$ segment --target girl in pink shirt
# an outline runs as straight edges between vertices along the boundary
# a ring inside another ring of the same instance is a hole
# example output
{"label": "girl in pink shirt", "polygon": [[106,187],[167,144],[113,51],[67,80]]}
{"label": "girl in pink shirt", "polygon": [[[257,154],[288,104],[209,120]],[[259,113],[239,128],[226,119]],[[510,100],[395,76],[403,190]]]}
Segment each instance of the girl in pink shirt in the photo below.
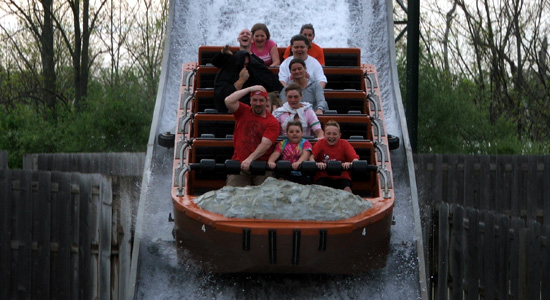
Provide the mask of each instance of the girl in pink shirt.
{"label": "girl in pink shirt", "polygon": [[276,66],[280,65],[280,58],[278,50],[277,45],[274,41],[270,40],[270,34],[268,29],[266,25],[261,23],[257,23],[251,29],[253,40],[251,44],[251,49],[252,53],[261,58],[266,66]]}

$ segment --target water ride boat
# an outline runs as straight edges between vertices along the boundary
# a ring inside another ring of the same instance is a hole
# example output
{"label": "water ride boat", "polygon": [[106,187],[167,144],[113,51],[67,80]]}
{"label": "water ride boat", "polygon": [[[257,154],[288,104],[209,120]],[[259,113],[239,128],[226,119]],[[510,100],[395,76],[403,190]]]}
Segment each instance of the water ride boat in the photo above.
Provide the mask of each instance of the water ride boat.
{"label": "water ride boat", "polygon": [[[225,185],[226,172],[238,172],[240,163],[230,160],[233,153],[232,134],[234,120],[232,115],[212,110],[214,94],[213,90],[215,74],[219,70],[210,64],[213,55],[221,50],[222,46],[200,46],[198,61],[184,64],[182,68],[182,79],[174,140],[173,180],[171,190],[175,226],[174,232],[180,258],[185,259],[191,258],[206,270],[214,272],[289,273],[314,273],[353,274],[384,267],[388,255],[394,204],[394,194],[390,153],[396,142],[385,130],[385,122],[375,65],[360,63],[360,48],[325,48],[325,75],[329,79],[324,93],[330,109],[318,118],[323,124],[330,120],[338,121],[341,127],[342,137],[348,140],[360,157],[360,163],[354,164],[355,171],[352,175],[354,193],[371,203],[373,207],[350,218],[332,221],[243,218],[232,218],[203,209],[194,202],[195,198],[209,191],[220,189]],[[170,135],[159,134],[158,144],[169,145]],[[260,172],[266,166],[261,163],[254,167]],[[286,48],[278,48],[281,55]],[[275,75],[279,69],[271,67]]]}

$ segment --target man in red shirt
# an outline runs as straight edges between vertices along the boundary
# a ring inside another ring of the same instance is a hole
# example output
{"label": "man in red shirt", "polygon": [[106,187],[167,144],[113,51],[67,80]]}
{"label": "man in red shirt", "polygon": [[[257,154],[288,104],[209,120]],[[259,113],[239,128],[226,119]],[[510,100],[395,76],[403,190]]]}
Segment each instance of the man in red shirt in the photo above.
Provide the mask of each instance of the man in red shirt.
{"label": "man in red shirt", "polygon": [[[229,111],[234,115],[235,121],[235,125],[233,137],[234,153],[232,159],[241,161],[241,173],[236,175],[228,175],[227,180],[227,185],[240,187],[250,185],[260,185],[267,177],[271,175],[269,171],[264,175],[253,175],[249,172],[251,162],[255,160],[267,161],[273,150],[275,142],[279,135],[279,124],[276,118],[266,110],[266,104],[268,100],[268,96],[265,88],[260,85],[256,85],[236,91],[225,98],[225,104]],[[250,106],[239,101],[242,98],[250,92]]]}

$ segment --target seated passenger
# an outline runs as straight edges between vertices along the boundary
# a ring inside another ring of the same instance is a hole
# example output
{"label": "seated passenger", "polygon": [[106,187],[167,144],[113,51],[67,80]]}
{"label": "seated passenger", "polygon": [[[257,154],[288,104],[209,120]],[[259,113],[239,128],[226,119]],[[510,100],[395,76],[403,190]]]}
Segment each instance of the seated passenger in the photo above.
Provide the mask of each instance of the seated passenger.
{"label": "seated passenger", "polygon": [[276,66],[280,65],[280,58],[276,43],[270,39],[270,34],[268,29],[266,25],[261,23],[257,23],[251,28],[253,41],[251,45],[251,51],[257,56],[263,60],[266,66]]}
{"label": "seated passenger", "polygon": [[[254,56],[245,50],[241,50],[230,56],[216,76],[214,86],[214,100],[215,108],[220,112],[226,112],[227,110],[224,104],[224,99],[234,92],[255,85],[261,85],[265,87],[268,92],[275,91],[280,91],[283,87],[272,72],[260,62],[256,59],[250,58]],[[250,104],[250,96],[247,94],[240,100],[246,104]]]}
{"label": "seated passenger", "polygon": [[312,108],[310,103],[301,103],[302,95],[302,89],[297,84],[293,83],[288,85],[285,90],[287,102],[283,104],[283,106],[275,110],[272,114],[276,117],[280,124],[281,130],[281,135],[286,135],[288,123],[292,121],[298,121],[302,123],[302,128],[304,128],[304,135],[311,136],[314,134],[317,139],[322,139],[324,135],[321,124]]}
{"label": "seated passenger", "polygon": [[[324,52],[322,48],[313,42],[313,40],[315,37],[315,31],[312,24],[305,24],[301,27],[300,34],[305,36],[309,41],[311,46],[307,53],[308,55],[313,57],[318,60],[321,65],[324,66],[325,62]],[[283,55],[284,59],[288,58],[291,54],[291,46],[288,46]]]}
{"label": "seated passenger", "polygon": [[[324,95],[324,91],[319,82],[313,79],[307,79],[306,74],[307,70],[305,62],[301,59],[295,58],[290,61],[289,66],[292,77],[292,80],[288,83],[295,83],[299,85],[303,90],[302,95],[303,93],[302,101],[311,103],[313,108],[317,114],[323,114],[324,111],[328,109],[328,105],[325,99]],[[285,93],[286,86],[281,93],[281,101],[286,102]]]}
{"label": "seated passenger", "polygon": [[[225,100],[225,104],[227,108],[234,116],[235,122],[233,138],[234,151],[232,159],[241,161],[241,170],[240,174],[228,174],[226,183],[228,186],[241,187],[249,185],[261,185],[268,176],[271,176],[270,171],[263,175],[252,174],[250,170],[251,163],[256,160],[263,161],[267,161],[272,152],[279,133],[279,125],[276,120],[270,113],[266,111],[267,93],[264,87],[258,85],[236,91],[228,96]],[[239,101],[244,95],[250,95],[251,106],[246,105]]]}
{"label": "seated passenger", "polygon": [[280,67],[279,72],[279,79],[283,85],[287,85],[291,81],[291,76],[289,67],[290,61],[295,58],[299,58],[303,60],[307,67],[309,78],[320,82],[322,88],[324,89],[327,83],[327,79],[323,72],[323,68],[317,60],[311,56],[309,56],[307,52],[310,47],[309,40],[305,36],[301,35],[294,35],[291,40],[291,47],[293,55],[284,60]]}
{"label": "seated passenger", "polygon": [[[317,167],[321,170],[325,170],[328,162],[331,161],[338,161],[342,162],[343,170],[348,170],[351,166],[353,161],[360,159],[354,148],[349,143],[349,142],[341,138],[340,126],[335,120],[329,120],[325,126],[325,138],[317,142],[313,148],[313,154],[310,158],[311,161],[317,161]],[[351,187],[352,186],[351,177],[349,171],[342,171],[341,175],[337,175],[329,176],[326,171],[318,171],[313,179],[315,184],[327,186],[338,189],[343,189],[351,193],[352,192]]]}
{"label": "seated passenger", "polygon": [[[244,50],[252,54],[251,50],[252,34],[250,30],[245,28],[240,31],[237,41],[239,42],[239,50]],[[226,45],[221,49],[221,53],[218,53],[213,57],[212,62],[213,65],[219,68],[223,67],[227,61],[233,54],[230,49],[230,45]],[[261,62],[264,62],[260,58],[254,55],[251,55],[251,58],[255,58]]]}
{"label": "seated passenger", "polygon": [[309,176],[302,175],[302,174],[298,169],[303,161],[308,161],[311,154],[312,148],[311,143],[307,140],[303,138],[303,130],[301,122],[297,121],[292,121],[287,124],[286,138],[282,141],[276,144],[275,150],[270,156],[268,160],[268,166],[273,170],[276,166],[276,162],[279,158],[291,162],[292,170],[289,174],[276,176],[279,178],[302,184],[310,184],[310,180]]}

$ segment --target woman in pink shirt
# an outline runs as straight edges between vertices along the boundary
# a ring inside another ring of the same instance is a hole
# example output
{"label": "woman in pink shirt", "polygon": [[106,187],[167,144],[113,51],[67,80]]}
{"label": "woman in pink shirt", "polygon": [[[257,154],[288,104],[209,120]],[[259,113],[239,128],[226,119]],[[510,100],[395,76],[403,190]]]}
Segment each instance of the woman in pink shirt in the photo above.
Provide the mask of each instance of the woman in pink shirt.
{"label": "woman in pink shirt", "polygon": [[281,129],[281,135],[285,135],[287,130],[288,123],[292,121],[300,121],[304,130],[304,135],[309,136],[313,135],[318,139],[322,139],[324,135],[321,124],[312,108],[311,104],[306,102],[304,103],[301,102],[302,96],[302,91],[301,87],[294,83],[291,83],[285,88],[285,92],[287,101],[280,107],[272,113],[279,122]]}
{"label": "woman in pink shirt", "polygon": [[251,51],[257,56],[263,60],[266,66],[276,66],[280,65],[280,59],[279,54],[276,43],[270,39],[270,34],[268,29],[266,25],[262,23],[257,23],[251,29],[253,41],[251,45]]}

